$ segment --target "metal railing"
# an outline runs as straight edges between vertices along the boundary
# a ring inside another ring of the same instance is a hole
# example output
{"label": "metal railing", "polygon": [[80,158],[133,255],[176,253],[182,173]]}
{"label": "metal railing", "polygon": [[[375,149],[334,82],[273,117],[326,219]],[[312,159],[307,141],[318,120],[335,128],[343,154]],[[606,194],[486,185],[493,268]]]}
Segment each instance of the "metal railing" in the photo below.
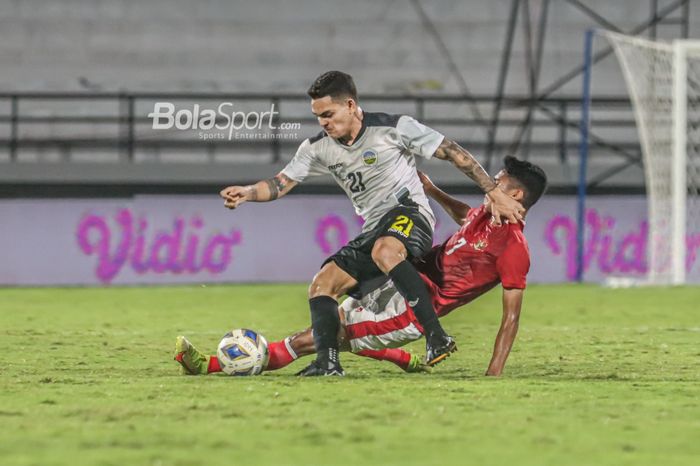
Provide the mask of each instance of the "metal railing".
{"label": "metal railing", "polygon": [[[43,93],[0,93],[0,147],[7,146],[10,163],[17,161],[23,149],[54,148],[69,159],[72,152],[81,149],[97,148],[117,151],[125,162],[133,162],[135,153],[141,149],[184,149],[202,151],[211,156],[218,148],[268,147],[270,163],[280,162],[282,145],[296,143],[312,134],[311,130],[317,121],[309,112],[284,112],[290,104],[299,106],[309,101],[307,96],[296,94],[216,93]],[[498,141],[490,141],[488,137],[491,120],[473,117],[468,106],[480,105],[487,109],[493,106],[497,96],[425,95],[375,95],[361,95],[361,104],[371,111],[400,106],[403,113],[411,114],[429,126],[452,129],[455,134],[449,136],[476,150],[492,145],[501,153],[516,150],[525,157],[533,149],[555,151],[561,163],[569,163],[569,154],[578,144],[581,100],[579,96],[533,98],[520,96],[502,96],[500,112]],[[284,141],[274,138],[263,140],[243,140],[213,139],[205,141],[192,137],[183,137],[182,132],[152,130],[152,120],[148,115],[155,102],[190,103],[195,102],[236,102],[251,105],[255,102],[272,105],[279,111],[275,121],[294,121],[310,128],[294,140]],[[592,115],[604,115],[593,120],[592,128],[629,128],[635,125],[629,100],[625,97],[599,97],[592,100]],[[639,163],[638,139],[629,137],[611,142],[593,133],[590,140],[592,146],[605,149],[632,163]],[[529,118],[529,138],[515,140],[508,130],[522,129],[524,118]],[[530,132],[539,128],[549,128],[557,130],[534,140]],[[112,110],[85,114],[93,107]],[[470,140],[461,140],[458,134],[472,134]],[[86,124],[91,125],[89,131],[77,129]]]}

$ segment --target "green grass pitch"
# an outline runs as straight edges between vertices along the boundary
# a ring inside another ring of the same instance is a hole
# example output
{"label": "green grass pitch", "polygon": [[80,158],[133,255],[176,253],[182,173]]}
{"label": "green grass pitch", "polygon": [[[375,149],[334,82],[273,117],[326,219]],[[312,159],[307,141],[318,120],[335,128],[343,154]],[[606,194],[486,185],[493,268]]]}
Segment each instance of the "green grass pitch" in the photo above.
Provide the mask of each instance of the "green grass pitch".
{"label": "green grass pitch", "polygon": [[[181,377],[171,355],[176,334],[185,334],[201,347],[212,349],[227,329],[244,326],[256,329],[272,340],[307,326],[308,316],[304,285],[237,286],[86,289],[0,289],[0,465],[376,465],[587,464],[591,465],[700,464],[700,292],[697,288],[609,290],[592,286],[532,286],[526,293],[520,332],[503,377],[497,379],[484,377],[501,314],[499,290],[444,318],[444,325],[457,338],[460,350],[431,375],[405,374],[392,365],[344,354],[345,378],[299,379],[293,375],[305,362],[256,377]],[[422,353],[422,341],[409,348]]]}

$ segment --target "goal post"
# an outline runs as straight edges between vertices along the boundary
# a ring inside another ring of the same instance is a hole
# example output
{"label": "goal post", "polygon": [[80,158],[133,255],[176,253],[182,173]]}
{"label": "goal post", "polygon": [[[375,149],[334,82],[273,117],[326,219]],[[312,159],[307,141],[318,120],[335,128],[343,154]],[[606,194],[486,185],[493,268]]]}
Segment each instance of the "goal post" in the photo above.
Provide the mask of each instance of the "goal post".
{"label": "goal post", "polygon": [[[700,281],[700,261],[696,260],[700,247],[700,153],[700,40],[677,40],[672,42],[654,41],[608,31],[596,31],[596,35],[603,38],[612,46],[622,71],[633,109],[642,152],[648,208],[647,276],[644,282],[653,285],[681,284]],[[583,129],[590,122],[582,122],[582,138],[587,134]],[[584,110],[590,104],[584,94]],[[585,72],[590,73],[590,59]],[[690,278],[687,273],[690,268],[693,272]],[[586,163],[582,153],[581,162]],[[579,241],[584,240],[580,232]]]}
{"label": "goal post", "polygon": [[687,70],[688,48],[689,42],[676,41],[673,45],[673,83],[672,156],[671,180],[672,188],[672,208],[671,217],[672,221],[671,254],[671,283],[677,285],[685,283],[686,279],[685,257],[686,251],[687,218],[688,193],[686,172],[688,155],[687,150],[687,102],[688,98],[687,89]]}

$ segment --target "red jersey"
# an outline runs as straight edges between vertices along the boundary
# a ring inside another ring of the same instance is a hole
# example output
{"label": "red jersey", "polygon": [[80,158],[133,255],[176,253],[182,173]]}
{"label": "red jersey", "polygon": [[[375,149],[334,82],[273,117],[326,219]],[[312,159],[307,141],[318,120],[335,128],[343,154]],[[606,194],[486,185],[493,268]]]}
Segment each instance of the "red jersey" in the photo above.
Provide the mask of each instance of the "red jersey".
{"label": "red jersey", "polygon": [[462,227],[446,241],[442,245],[436,246],[415,265],[420,273],[432,297],[433,306],[438,316],[443,316],[454,309],[471,301],[488,291],[500,282],[507,289],[515,288],[523,290],[526,286],[526,278],[530,265],[529,250],[523,231],[523,223],[516,224],[504,223],[500,226],[493,225],[491,221],[492,215],[483,206],[470,209]]}

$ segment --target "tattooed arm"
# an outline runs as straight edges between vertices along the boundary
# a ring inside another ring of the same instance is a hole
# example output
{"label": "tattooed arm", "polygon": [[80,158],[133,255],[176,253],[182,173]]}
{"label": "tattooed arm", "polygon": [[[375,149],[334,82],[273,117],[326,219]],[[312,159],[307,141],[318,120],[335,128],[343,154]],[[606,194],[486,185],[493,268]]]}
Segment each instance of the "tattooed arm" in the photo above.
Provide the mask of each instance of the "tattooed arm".
{"label": "tattooed arm", "polygon": [[433,156],[441,160],[447,160],[477,183],[484,193],[488,193],[496,188],[496,183],[488,174],[479,163],[474,156],[455,142],[445,138],[436,151]]}
{"label": "tattooed arm", "polygon": [[282,173],[278,173],[275,177],[260,181],[254,184],[246,186],[230,186],[224,189],[220,192],[220,196],[225,200],[225,208],[234,209],[243,203],[248,201],[255,202],[266,202],[275,200],[285,195],[295,187],[298,183]]}
{"label": "tattooed arm", "polygon": [[433,156],[441,160],[448,160],[457,168],[477,183],[484,193],[490,198],[491,202],[489,207],[494,217],[496,223],[500,224],[501,217],[505,217],[508,222],[515,223],[523,218],[522,215],[524,209],[521,204],[507,195],[501,189],[497,189],[497,183],[488,174],[479,163],[474,156],[455,142],[445,138],[436,151]]}

